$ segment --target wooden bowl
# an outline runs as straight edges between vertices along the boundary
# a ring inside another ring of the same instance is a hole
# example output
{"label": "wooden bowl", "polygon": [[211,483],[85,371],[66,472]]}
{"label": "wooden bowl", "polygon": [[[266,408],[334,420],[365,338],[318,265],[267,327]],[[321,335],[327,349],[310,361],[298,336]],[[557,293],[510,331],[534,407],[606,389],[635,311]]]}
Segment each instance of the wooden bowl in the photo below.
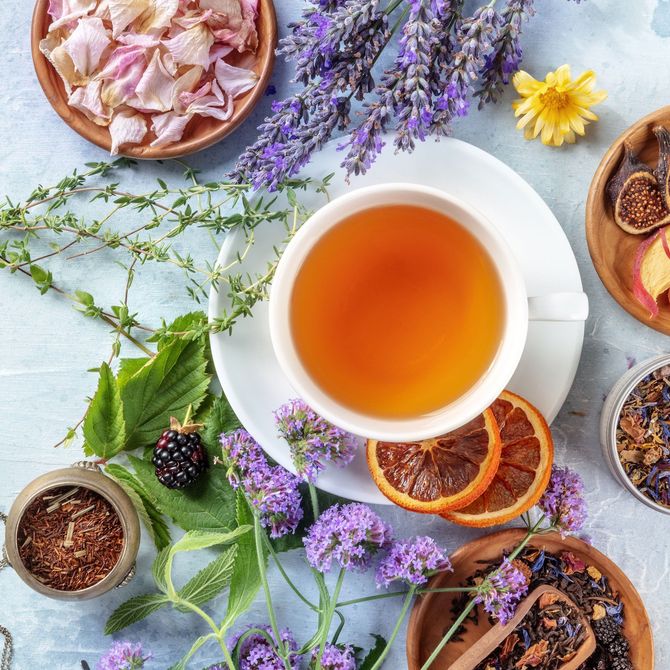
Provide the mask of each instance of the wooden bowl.
{"label": "wooden bowl", "polygon": [[[154,135],[149,131],[142,144],[125,146],[119,154],[138,159],[168,159],[191,154],[215,144],[234,131],[249,115],[265,91],[273,69],[277,39],[277,23],[273,0],[260,0],[257,26],[259,45],[256,53],[231,54],[226,61],[235,66],[254,69],[259,76],[259,80],[254,88],[235,99],[234,112],[228,121],[220,121],[210,117],[194,117],[188,124],[181,141],[163,147],[149,147]],[[111,140],[108,129],[97,125],[76,109],[71,108],[66,101],[68,97],[61,79],[44,55],[39,51],[39,42],[46,36],[51,19],[47,12],[49,0],[37,0],[34,10],[31,29],[31,48],[34,65],[39,82],[49,102],[62,119],[74,130],[89,141],[106,150],[111,152]]]}
{"label": "wooden bowl", "polygon": [[665,296],[659,299],[660,314],[652,320],[647,309],[636,300],[633,294],[633,266],[638,245],[648,236],[628,234],[615,223],[610,202],[606,194],[606,185],[618,168],[623,154],[623,145],[626,140],[645,163],[655,168],[658,157],[658,144],[652,129],[659,124],[670,128],[670,106],[658,110],[643,118],[628,129],[614,142],[602,160],[594,176],[589,192],[586,208],[586,235],[590,254],[597,273],[612,297],[637,320],[663,333],[670,335],[670,305]]}
{"label": "wooden bowl", "polygon": [[[617,590],[623,602],[625,619],[624,632],[630,644],[630,656],[634,668],[641,670],[654,670],[654,648],[650,622],[642,600],[633,585],[622,571],[608,558],[590,545],[574,537],[562,539],[559,534],[553,533],[535,537],[528,545],[554,553],[569,551],[589,565],[596,567],[602,574],[607,576],[613,589]],[[419,670],[440,641],[444,632],[454,622],[450,607],[459,594],[441,593],[431,593],[417,599],[409,620],[406,646],[408,670]],[[451,557],[454,573],[442,573],[431,580],[428,588],[458,587],[486,563],[501,559],[503,552],[513,550],[525,536],[525,529],[510,529],[479,538],[459,548]],[[436,669],[446,670],[470,647],[492,628],[487,617],[479,616],[479,625],[468,624],[461,641],[453,641],[447,644],[432,666]]]}

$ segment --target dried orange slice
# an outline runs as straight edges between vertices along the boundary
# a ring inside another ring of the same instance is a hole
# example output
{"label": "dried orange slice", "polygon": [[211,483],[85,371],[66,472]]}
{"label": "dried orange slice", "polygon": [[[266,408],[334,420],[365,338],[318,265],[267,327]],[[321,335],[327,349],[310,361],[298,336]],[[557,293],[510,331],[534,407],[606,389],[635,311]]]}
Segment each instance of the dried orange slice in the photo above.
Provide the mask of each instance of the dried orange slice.
{"label": "dried orange slice", "polygon": [[505,390],[491,407],[499,425],[502,439],[502,449],[499,467],[490,484],[483,494],[467,506],[442,515],[448,520],[461,525],[473,527],[487,527],[504,523],[524,513],[537,503],[549,481],[553,459],[553,441],[548,424],[540,412],[523,398]]}
{"label": "dried orange slice", "polygon": [[412,511],[424,513],[441,513],[466,506],[485,491],[497,469],[500,457],[501,443],[500,435],[493,412],[489,409],[461,428],[443,436],[427,440],[404,443],[395,443],[372,440],[367,441],[367,453],[368,465],[373,479],[383,494],[397,505]]}

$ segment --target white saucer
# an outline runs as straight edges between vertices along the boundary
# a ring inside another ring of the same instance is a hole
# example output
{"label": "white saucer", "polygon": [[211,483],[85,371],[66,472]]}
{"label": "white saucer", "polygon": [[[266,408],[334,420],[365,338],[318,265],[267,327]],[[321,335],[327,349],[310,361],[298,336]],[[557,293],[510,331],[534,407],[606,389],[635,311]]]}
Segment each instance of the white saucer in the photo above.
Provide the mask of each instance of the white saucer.
{"label": "white saucer", "polygon": [[[467,143],[454,139],[419,144],[413,154],[395,154],[389,146],[367,176],[355,178],[347,185],[339,166],[343,155],[337,151],[337,141],[331,142],[315,157],[303,174],[320,179],[332,172],[336,173],[328,190],[332,198],[354,188],[385,182],[413,182],[441,188],[475,206],[501,229],[519,260],[530,296],[558,292],[581,292],[582,285],[575,257],[561,226],[539,195],[515,172],[493,156]],[[287,468],[292,468],[287,445],[277,437],[273,416],[274,410],[291,398],[296,396],[276,361],[269,335],[267,302],[254,307],[253,317],[239,320],[231,334],[216,334],[211,337],[212,356],[221,385],[239,419],[270,456]],[[551,423],[562,406],[574,380],[583,344],[584,324],[580,322],[530,322],[527,342],[522,359],[509,387],[535,404]],[[369,477],[364,452],[362,448],[353,463],[345,469],[330,467],[319,478],[319,487],[334,494],[368,503],[389,503]],[[244,261],[241,272],[264,272],[273,255],[273,246],[282,243],[285,231],[280,222],[258,226],[255,245]],[[235,231],[224,242],[217,262],[222,265],[229,263],[244,245],[244,236]],[[209,318],[221,315],[228,302],[225,286],[210,292]],[[323,195],[301,196],[306,206],[314,210],[322,201]]]}

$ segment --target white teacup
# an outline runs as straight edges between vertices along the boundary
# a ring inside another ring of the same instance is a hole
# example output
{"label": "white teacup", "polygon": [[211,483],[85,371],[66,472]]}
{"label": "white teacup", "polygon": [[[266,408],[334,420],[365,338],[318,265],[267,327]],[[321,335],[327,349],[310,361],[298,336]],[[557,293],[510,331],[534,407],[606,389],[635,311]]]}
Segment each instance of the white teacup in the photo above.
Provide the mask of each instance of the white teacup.
{"label": "white teacup", "polygon": [[[438,189],[407,183],[395,183],[360,188],[335,199],[316,212],[303,225],[288,245],[279,263],[271,290],[269,311],[270,333],[275,352],[281,367],[298,395],[316,411],[334,424],[354,434],[370,438],[395,442],[425,439],[449,432],[463,425],[478,415],[496,399],[509,382],[519,363],[526,342],[529,320],[558,321],[584,321],[588,315],[588,299],[584,293],[561,293],[535,297],[527,296],[525,284],[520,268],[508,244],[491,222],[473,207]],[[464,395],[440,409],[421,416],[392,419],[365,415],[342,404],[323,391],[305,370],[293,341],[289,316],[293,287],[303,263],[314,246],[327,231],[355,213],[375,207],[395,204],[418,206],[434,210],[455,220],[476,237],[487,251],[498,272],[505,305],[505,322],[497,353],[489,368]]]}

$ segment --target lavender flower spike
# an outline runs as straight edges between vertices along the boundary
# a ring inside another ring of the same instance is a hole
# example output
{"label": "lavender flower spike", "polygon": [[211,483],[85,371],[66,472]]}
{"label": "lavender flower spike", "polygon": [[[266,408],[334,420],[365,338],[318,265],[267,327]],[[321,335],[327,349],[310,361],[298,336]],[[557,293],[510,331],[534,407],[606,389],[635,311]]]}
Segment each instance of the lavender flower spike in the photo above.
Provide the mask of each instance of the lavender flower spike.
{"label": "lavender flower spike", "polygon": [[315,483],[318,475],[328,462],[343,466],[348,465],[354,457],[357,445],[354,437],[345,431],[334,426],[319,415],[300,399],[293,399],[279,408],[275,413],[275,421],[280,434],[289,444],[294,465],[299,475],[308,482]]}
{"label": "lavender flower spike", "polygon": [[374,555],[379,549],[387,547],[391,541],[392,529],[366,505],[358,503],[352,503],[343,506],[336,504],[327,509],[311,527],[303,540],[306,550],[306,556],[310,565],[322,573],[328,572],[334,562],[346,570],[366,570]]}
{"label": "lavender flower spike", "polygon": [[425,536],[420,536],[411,541],[397,541],[391,547],[387,556],[380,562],[376,575],[376,580],[378,587],[388,587],[393,581],[403,581],[411,585],[424,585],[428,580],[427,573],[434,571],[452,571],[451,563],[445,552],[432,538]]}
{"label": "lavender flower spike", "polygon": [[582,529],[587,517],[586,503],[583,497],[584,487],[582,478],[575,472],[566,467],[562,468],[553,465],[550,482],[538,504],[539,508],[558,530],[564,535],[571,532],[576,532]]}
{"label": "lavender flower spike", "polygon": [[96,666],[96,670],[139,670],[143,668],[147,660],[151,659],[151,654],[144,654],[141,643],[121,642],[114,643],[107,653],[99,660]]}
{"label": "lavender flower spike", "polygon": [[[321,660],[321,666],[322,670],[356,670],[356,661],[354,649],[349,645],[344,645],[340,646],[327,643],[324,650]],[[318,656],[318,649],[313,649],[312,658],[309,668],[311,670],[316,667],[316,660]]]}
{"label": "lavender flower spike", "polygon": [[500,567],[488,576],[478,588],[478,592],[475,598],[475,602],[482,605],[487,613],[496,619],[503,625],[509,622],[514,615],[518,604],[522,597],[527,593],[529,584],[526,577],[509,559],[505,558]]}
{"label": "lavender flower spike", "polygon": [[[268,637],[258,633],[254,633],[245,638],[242,642],[239,649],[239,670],[285,670],[284,663],[275,650],[277,642],[269,626],[253,626],[246,629],[255,628],[265,631]],[[298,670],[300,658],[296,653],[298,647],[295,639],[289,630],[285,629],[280,634],[281,640],[291,653],[289,655],[289,665],[294,670]],[[229,642],[229,649],[234,650],[245,631],[243,631],[231,638]],[[271,646],[268,636],[273,642]]]}

